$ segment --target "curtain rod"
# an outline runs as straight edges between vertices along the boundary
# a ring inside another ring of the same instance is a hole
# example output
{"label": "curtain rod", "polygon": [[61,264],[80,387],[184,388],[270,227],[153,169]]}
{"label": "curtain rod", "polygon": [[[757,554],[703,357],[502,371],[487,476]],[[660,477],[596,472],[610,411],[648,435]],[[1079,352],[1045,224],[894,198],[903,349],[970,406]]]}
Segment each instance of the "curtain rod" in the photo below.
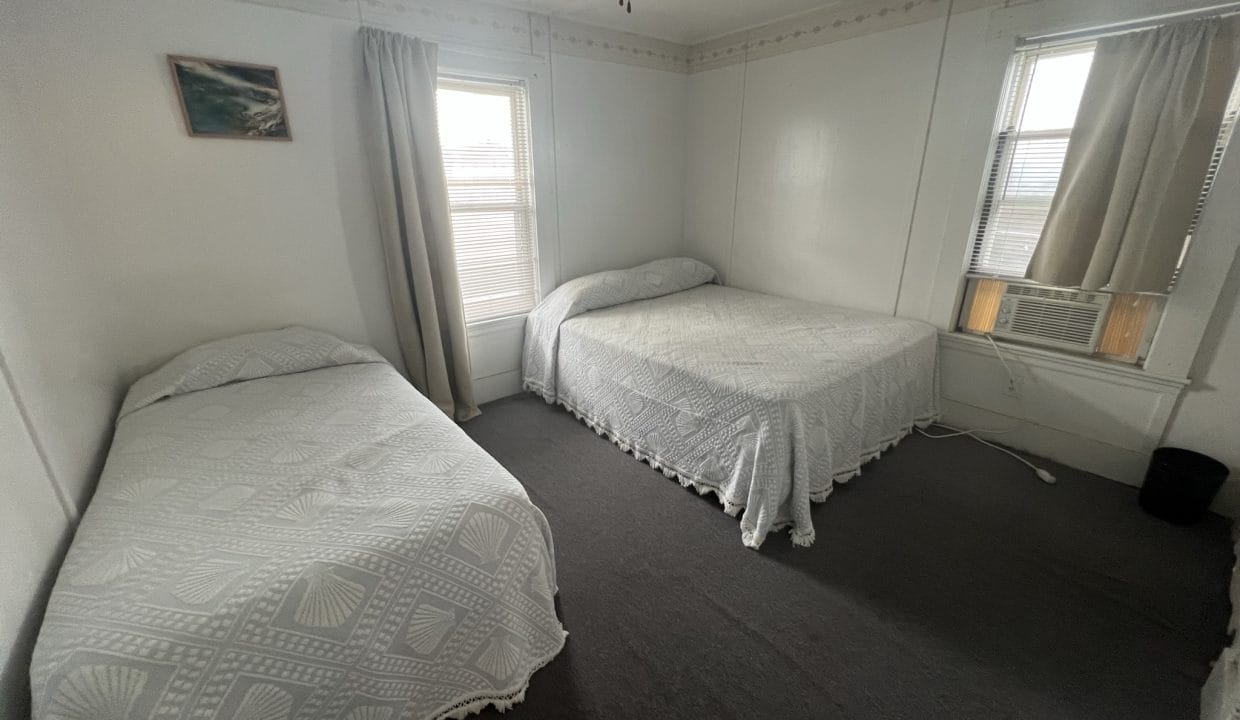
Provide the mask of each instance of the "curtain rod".
{"label": "curtain rod", "polygon": [[1229,2],[1195,9],[1166,13],[1134,20],[1082,29],[1044,34],[1022,38],[1022,45],[1071,43],[1075,41],[1144,30],[1172,23],[1240,13],[1240,2]]}

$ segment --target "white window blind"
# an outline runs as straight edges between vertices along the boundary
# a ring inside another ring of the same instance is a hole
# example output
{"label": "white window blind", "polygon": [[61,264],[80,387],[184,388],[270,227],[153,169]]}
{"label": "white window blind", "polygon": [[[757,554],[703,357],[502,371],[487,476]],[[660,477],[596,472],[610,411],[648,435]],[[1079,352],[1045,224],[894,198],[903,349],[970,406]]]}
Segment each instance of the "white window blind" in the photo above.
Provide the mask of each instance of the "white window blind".
{"label": "white window blind", "polygon": [[437,94],[439,130],[450,205],[454,243],[467,324],[527,313],[538,301],[535,241],[535,224],[526,90],[521,84],[440,77]]}
{"label": "white window blind", "polygon": [[1095,42],[1051,48],[1034,48],[1018,51],[1011,70],[998,129],[995,150],[986,184],[970,261],[970,269],[973,273],[1022,278],[1041,235],[1062,170],[1067,146],[1093,58]]}

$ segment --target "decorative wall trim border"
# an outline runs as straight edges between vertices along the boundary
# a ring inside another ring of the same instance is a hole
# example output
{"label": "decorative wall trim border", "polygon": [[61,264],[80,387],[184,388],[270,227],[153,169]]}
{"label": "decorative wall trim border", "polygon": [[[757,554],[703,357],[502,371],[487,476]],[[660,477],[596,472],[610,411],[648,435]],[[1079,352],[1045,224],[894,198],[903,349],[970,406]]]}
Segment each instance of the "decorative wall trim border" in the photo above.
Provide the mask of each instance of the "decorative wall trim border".
{"label": "decorative wall trim border", "polygon": [[359,20],[359,13],[358,0],[237,0],[241,2],[267,6],[335,18],[355,21]]}
{"label": "decorative wall trim border", "polygon": [[386,28],[443,42],[545,57],[549,52],[682,73],[689,70],[689,47],[645,36],[553,18],[540,14],[468,0],[238,0],[243,2],[311,13]]}
{"label": "decorative wall trim border", "polygon": [[690,48],[679,44],[635,34],[576,23],[551,17],[551,51],[560,54],[641,66],[655,69],[685,73],[689,71],[690,59]]}
{"label": "decorative wall trim border", "polygon": [[682,73],[692,73],[764,58],[945,17],[949,3],[954,14],[984,8],[1036,4],[1045,0],[936,0],[867,0],[813,11],[689,46],[473,0],[236,0],[242,2],[294,10],[388,28],[441,41],[545,57],[548,52]]}
{"label": "decorative wall trim border", "polygon": [[990,20],[989,35],[993,38],[1076,30],[1092,27],[1104,27],[1128,21],[1138,21],[1159,15],[1197,11],[1220,6],[1224,0],[1114,0],[1094,3],[1075,0],[1009,0],[994,12]]}
{"label": "decorative wall trim border", "polygon": [[359,16],[363,24],[384,27],[408,34],[426,37],[445,42],[492,48],[532,55],[536,54],[531,14],[523,11],[458,0],[353,0],[359,4]]}
{"label": "decorative wall trim border", "polygon": [[[949,0],[870,0],[866,2],[826,8],[780,20],[748,30],[736,32],[694,45],[691,49],[690,72],[698,72],[748,61],[755,60],[946,17]],[[950,5],[954,14],[1005,4],[1004,0],[956,0]]]}

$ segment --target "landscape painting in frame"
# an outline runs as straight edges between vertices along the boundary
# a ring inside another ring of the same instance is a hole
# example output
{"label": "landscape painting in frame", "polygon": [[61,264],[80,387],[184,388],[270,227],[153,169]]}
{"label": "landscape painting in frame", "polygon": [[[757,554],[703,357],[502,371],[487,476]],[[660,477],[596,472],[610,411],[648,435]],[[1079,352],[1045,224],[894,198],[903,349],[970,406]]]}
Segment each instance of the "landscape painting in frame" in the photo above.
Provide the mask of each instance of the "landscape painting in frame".
{"label": "landscape painting in frame", "polygon": [[190,136],[249,139],[290,140],[291,136],[279,73],[276,67],[191,57],[169,55],[168,59],[180,98],[181,109]]}

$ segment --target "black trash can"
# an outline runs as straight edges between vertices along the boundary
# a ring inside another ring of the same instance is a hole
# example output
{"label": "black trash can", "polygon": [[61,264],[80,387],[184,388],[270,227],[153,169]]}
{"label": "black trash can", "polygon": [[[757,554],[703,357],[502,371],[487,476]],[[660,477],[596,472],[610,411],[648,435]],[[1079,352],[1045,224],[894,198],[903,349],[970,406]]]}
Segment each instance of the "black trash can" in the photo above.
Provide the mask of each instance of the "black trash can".
{"label": "black trash can", "polygon": [[1202,519],[1214,497],[1228,476],[1229,470],[1224,464],[1203,454],[1179,448],[1163,447],[1154,451],[1139,497],[1141,507],[1154,516],[1178,525],[1193,525]]}

